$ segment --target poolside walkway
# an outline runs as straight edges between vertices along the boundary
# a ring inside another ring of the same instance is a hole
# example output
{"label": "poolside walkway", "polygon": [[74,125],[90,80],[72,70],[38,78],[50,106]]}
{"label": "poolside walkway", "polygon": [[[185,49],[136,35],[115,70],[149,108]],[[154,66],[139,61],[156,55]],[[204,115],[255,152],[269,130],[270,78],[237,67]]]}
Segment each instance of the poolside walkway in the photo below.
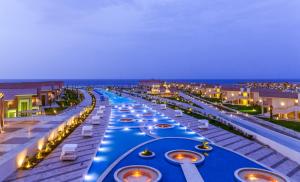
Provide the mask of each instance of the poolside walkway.
{"label": "poolside walkway", "polygon": [[[111,110],[111,107],[108,106],[108,101],[100,101],[98,94],[94,92],[97,100],[96,108],[85,122],[81,125],[70,135],[48,156],[40,163],[34,168],[30,170],[20,170],[16,172],[6,179],[5,181],[33,182],[42,181],[52,182],[75,181],[82,181],[83,177],[92,161],[93,157],[97,150],[100,142],[103,136],[108,123]],[[93,137],[87,138],[82,137],[81,132],[83,126],[90,124],[92,116],[96,115],[97,109],[101,105],[107,106],[104,117],[100,125],[93,125]],[[69,144],[71,143],[78,144],[78,148],[77,152],[78,156],[77,160],[68,162],[62,162],[60,159],[61,149],[64,144]]]}
{"label": "poolside walkway", "polygon": [[197,119],[193,117],[184,114],[184,117],[175,117],[175,113],[173,109],[161,110],[159,105],[154,105],[150,102],[140,98],[127,95],[145,104],[149,105],[160,112],[173,119],[190,129],[196,132],[217,144],[228,149],[248,157],[253,160],[263,164],[273,169],[278,172],[288,176],[292,181],[296,182],[300,182],[300,165],[294,161],[291,160],[274,150],[254,140],[250,140],[227,131],[212,125],[209,125],[209,129],[203,130],[199,129]]}
{"label": "poolside walkway", "polygon": [[90,105],[92,99],[88,92],[84,90],[80,90],[84,95],[85,99],[78,105],[58,115],[52,116],[39,116],[29,117],[15,118],[10,121],[6,121],[5,126],[5,133],[0,133],[0,163],[8,157],[7,155],[12,155],[13,153],[17,153],[21,150],[25,148],[31,141],[35,140],[57,126],[65,121],[69,118],[78,113],[86,106]]}

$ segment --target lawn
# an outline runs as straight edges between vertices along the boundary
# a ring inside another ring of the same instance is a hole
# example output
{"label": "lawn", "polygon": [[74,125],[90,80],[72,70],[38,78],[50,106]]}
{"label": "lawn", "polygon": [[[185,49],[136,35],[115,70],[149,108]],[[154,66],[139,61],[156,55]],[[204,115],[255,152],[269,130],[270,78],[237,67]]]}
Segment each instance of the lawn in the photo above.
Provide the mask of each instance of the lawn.
{"label": "lawn", "polygon": [[300,124],[299,120],[298,122],[296,121],[280,120],[276,120],[274,119],[272,120],[268,118],[264,118],[260,117],[262,119],[275,124],[291,129],[295,131],[300,132]]}
{"label": "lawn", "polygon": [[256,106],[258,105],[253,106],[249,106],[235,105],[227,104],[223,104],[223,105],[233,109],[237,110],[241,112],[246,113],[253,115],[256,115],[261,114],[261,106]]}
{"label": "lawn", "polygon": [[173,97],[169,97],[168,99],[173,100],[184,103],[188,104],[195,107],[202,108],[202,107],[192,102],[187,100],[180,96],[175,97],[177,98]]}
{"label": "lawn", "polygon": [[59,107],[55,107],[45,108],[44,110],[46,115],[55,115],[60,113],[66,109],[67,108],[71,106],[78,105],[84,98],[83,94],[81,93],[79,93],[79,97],[78,98],[78,94],[76,90],[66,89],[62,92],[64,92],[62,99],[62,100],[56,102]]}

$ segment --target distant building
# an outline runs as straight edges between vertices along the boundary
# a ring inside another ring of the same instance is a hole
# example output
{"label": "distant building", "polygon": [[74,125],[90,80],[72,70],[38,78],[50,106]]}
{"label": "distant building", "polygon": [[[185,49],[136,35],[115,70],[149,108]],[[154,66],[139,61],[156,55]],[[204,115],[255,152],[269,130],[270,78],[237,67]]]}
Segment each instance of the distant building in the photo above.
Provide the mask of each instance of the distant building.
{"label": "distant building", "polygon": [[273,115],[279,119],[288,119],[299,120],[300,116],[300,103],[299,105],[300,97],[300,93],[283,92],[278,90],[267,89],[259,90],[259,94],[261,105],[268,108],[268,113],[266,114],[270,114],[270,110],[272,106],[272,111]]}
{"label": "distant building", "polygon": [[144,81],[140,81],[139,86],[143,88],[146,93],[153,95],[157,95],[163,97],[171,97],[178,94],[177,89],[169,84],[166,83],[166,82],[159,80],[142,80]]}
{"label": "distant building", "polygon": [[220,99],[221,97],[221,87],[217,85],[209,85],[207,84],[200,87],[201,88],[196,87],[199,91],[203,97],[212,98]]}
{"label": "distant building", "polygon": [[57,98],[60,93],[63,86],[63,82],[56,82],[52,81],[50,82],[39,82],[17,83],[4,83],[0,84],[0,92],[4,94],[3,103],[4,113],[4,117],[9,118],[23,116],[29,116],[39,114],[41,111],[41,107],[49,105],[55,98]]}

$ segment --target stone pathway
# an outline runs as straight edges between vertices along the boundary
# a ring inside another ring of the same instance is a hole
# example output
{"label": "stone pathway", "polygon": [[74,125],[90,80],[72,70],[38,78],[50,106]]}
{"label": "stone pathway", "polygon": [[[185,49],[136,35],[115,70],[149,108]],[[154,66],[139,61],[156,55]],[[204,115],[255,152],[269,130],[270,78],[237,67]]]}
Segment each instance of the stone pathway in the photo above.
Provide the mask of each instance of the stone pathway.
{"label": "stone pathway", "polygon": [[[43,181],[48,182],[79,181],[83,181],[83,176],[87,171],[98,148],[98,146],[103,136],[108,123],[111,109],[108,105],[108,101],[99,101],[99,95],[95,93],[97,101],[96,107],[85,123],[80,126],[70,135],[48,156],[40,163],[34,168],[30,170],[19,170],[6,179],[5,181],[32,182],[39,182]],[[93,125],[93,137],[87,138],[81,136],[81,131],[83,126],[91,124],[91,116],[96,115],[96,111],[99,105],[103,105],[107,106],[106,108],[105,115],[100,125]],[[78,144],[78,157],[76,161],[62,162],[60,159],[61,149],[64,144],[69,144],[74,143]]]}

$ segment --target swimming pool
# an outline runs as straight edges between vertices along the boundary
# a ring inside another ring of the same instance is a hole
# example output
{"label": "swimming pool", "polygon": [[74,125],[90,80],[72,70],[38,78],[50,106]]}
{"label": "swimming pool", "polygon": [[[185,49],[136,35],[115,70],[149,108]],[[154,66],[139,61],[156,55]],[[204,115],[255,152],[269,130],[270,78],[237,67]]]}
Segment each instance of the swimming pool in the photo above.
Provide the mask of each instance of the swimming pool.
{"label": "swimming pool", "polygon": [[[109,98],[111,106],[112,106],[110,120],[103,139],[85,178],[85,181],[97,181],[99,177],[105,181],[114,181],[113,175],[116,170],[126,165],[131,165],[144,164],[155,168],[162,172],[162,181],[186,181],[180,167],[169,163],[164,158],[164,153],[169,150],[176,149],[181,149],[196,150],[194,146],[205,139],[205,138],[190,130],[148,106],[140,104],[133,100],[125,97],[119,96],[111,92],[100,90],[96,90]],[[264,168],[264,167],[250,160],[235,153],[214,145],[214,151],[208,154],[203,165],[198,168],[205,181],[217,181],[223,179],[233,181],[233,174],[235,170],[241,167],[249,167]],[[149,148],[157,154],[152,160],[141,159],[137,153],[146,148]],[[157,127],[159,123],[171,127],[162,128]],[[216,179],[216,174],[223,176]],[[124,157],[124,153],[128,153],[128,155]],[[133,149],[131,152],[127,152]]]}

